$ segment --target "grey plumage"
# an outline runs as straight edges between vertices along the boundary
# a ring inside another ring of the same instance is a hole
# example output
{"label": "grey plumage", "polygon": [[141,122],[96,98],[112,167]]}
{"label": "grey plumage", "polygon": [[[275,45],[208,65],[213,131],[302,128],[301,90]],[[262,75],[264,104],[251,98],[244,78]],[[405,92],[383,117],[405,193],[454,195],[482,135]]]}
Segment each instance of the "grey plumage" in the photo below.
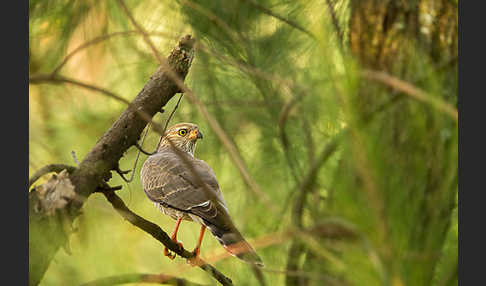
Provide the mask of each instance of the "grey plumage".
{"label": "grey plumage", "polygon": [[[232,254],[250,263],[263,266],[262,262],[251,246],[247,243],[232,221],[215,175],[213,171],[209,165],[193,156],[196,140],[195,136],[201,137],[196,125],[188,123],[182,123],[171,127],[162,140],[161,145],[156,154],[149,156],[142,166],[141,173],[142,186],[148,198],[155,203],[163,213],[175,219],[181,218],[185,220],[198,222],[208,227],[211,232],[224,247]],[[182,128],[186,129],[183,136],[178,133]]]}

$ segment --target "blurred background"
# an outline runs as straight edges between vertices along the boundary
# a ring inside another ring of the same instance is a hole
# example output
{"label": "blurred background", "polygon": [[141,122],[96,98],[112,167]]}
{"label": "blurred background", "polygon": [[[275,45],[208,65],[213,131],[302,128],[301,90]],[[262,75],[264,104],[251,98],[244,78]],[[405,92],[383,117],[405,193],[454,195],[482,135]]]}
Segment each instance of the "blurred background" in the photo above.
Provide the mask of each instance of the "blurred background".
{"label": "blurred background", "polygon": [[[266,266],[263,270],[266,285],[457,285],[457,217],[457,63],[457,0],[369,1],[353,0],[302,1],[268,0],[213,0],[143,1],[127,0],[122,2],[140,26],[146,30],[161,56],[167,57],[183,35],[189,34],[197,39],[194,60],[185,82],[227,133],[246,164],[249,172],[263,194],[247,184],[226,149],[199,110],[184,96],[170,123],[195,122],[204,134],[196,149],[196,157],[205,161],[213,168],[235,223],[261,256]],[[126,108],[126,104],[104,94],[72,82],[103,88],[129,101],[135,97],[158,67],[157,60],[120,5],[122,1],[29,0],[29,174],[52,162],[74,165],[72,150],[80,161]],[[78,285],[95,279],[128,273],[160,273],[178,276],[200,284],[216,285],[216,281],[198,268],[190,268],[182,258],[170,260],[163,256],[161,244],[123,219],[100,193],[94,193],[84,204],[82,214],[74,222],[76,231],[70,238],[71,255],[62,248],[57,252],[40,285]],[[126,184],[114,173],[110,185],[123,185],[118,194],[132,211],[171,232],[176,222],[160,213],[146,197],[141,187],[139,175],[141,165],[147,156],[141,153],[133,182]],[[258,285],[258,280],[248,265],[233,257],[223,257],[224,250],[212,235],[206,234],[200,255],[239,285]],[[183,221],[178,237],[189,251],[196,245],[200,225]],[[138,151],[131,147],[119,163],[122,170],[132,169]],[[155,115],[154,120],[163,125],[178,100],[178,94],[165,107],[165,113]],[[160,137],[150,129],[143,145],[148,152],[154,150]],[[35,80],[42,76],[54,74],[68,80]]]}

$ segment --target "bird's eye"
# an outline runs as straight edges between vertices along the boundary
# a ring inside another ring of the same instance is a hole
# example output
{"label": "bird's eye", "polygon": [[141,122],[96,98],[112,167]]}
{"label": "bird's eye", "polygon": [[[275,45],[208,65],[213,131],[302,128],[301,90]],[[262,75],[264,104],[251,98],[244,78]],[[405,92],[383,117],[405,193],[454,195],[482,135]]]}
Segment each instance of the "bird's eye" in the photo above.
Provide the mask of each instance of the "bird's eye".
{"label": "bird's eye", "polygon": [[185,136],[187,134],[187,130],[186,129],[182,129],[178,131],[178,134],[181,136]]}

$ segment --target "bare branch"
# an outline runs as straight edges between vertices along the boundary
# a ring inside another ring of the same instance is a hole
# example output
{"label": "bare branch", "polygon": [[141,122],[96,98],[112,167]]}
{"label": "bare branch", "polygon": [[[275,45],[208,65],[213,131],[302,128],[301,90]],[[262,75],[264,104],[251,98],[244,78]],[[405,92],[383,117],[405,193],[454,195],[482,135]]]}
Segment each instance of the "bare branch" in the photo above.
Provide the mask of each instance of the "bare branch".
{"label": "bare branch", "polygon": [[301,99],[308,94],[305,92],[301,92],[290,100],[282,107],[279,118],[279,126],[280,140],[283,147],[285,156],[289,165],[296,184],[300,183],[298,175],[297,165],[291,156],[292,154],[289,148],[289,140],[285,128],[289,114],[292,109]]}
{"label": "bare branch", "polygon": [[458,121],[458,113],[456,108],[441,99],[437,97],[432,96],[424,91],[413,85],[396,77],[390,75],[386,73],[381,71],[367,70],[363,70],[361,76],[366,79],[376,81],[391,87],[402,92],[411,97],[419,101],[430,104],[433,107],[445,113],[451,117],[456,121]]}
{"label": "bare branch", "polygon": [[[142,153],[149,156],[154,155],[156,152],[151,153],[147,151],[143,150],[142,146],[138,143],[135,143],[136,148]],[[138,160],[138,155],[137,158]],[[135,170],[135,165],[134,168]]]}
{"label": "bare branch", "polygon": [[187,6],[196,11],[197,11],[205,16],[214,23],[225,31],[228,36],[236,43],[239,40],[244,41],[240,33],[235,33],[229,25],[222,19],[205,7],[198,4],[194,1],[180,0],[181,4]]}
{"label": "bare branch", "polygon": [[331,2],[331,0],[326,0],[326,1],[333,25],[336,33],[338,37],[338,41],[341,46],[344,44],[343,36],[343,32],[340,26],[339,25],[334,6]]}
{"label": "bare branch", "polygon": [[279,15],[278,15],[269,9],[265,7],[260,4],[255,2],[252,0],[244,0],[263,12],[264,13],[277,19],[308,35],[309,36],[314,39],[316,39],[314,35],[309,31],[293,21],[285,18]]}
{"label": "bare branch", "polygon": [[99,92],[126,104],[129,105],[130,103],[129,101],[104,88],[100,87],[73,79],[64,76],[51,74],[39,74],[29,77],[29,84],[36,84],[51,83],[55,84],[66,83],[74,85],[85,88],[90,90]]}
{"label": "bare branch", "polygon": [[[102,192],[107,199],[113,206],[120,215],[132,224],[137,227],[153,236],[157,240],[163,244],[166,247],[176,253],[180,256],[190,260],[195,255],[181,247],[168,236],[158,225],[143,218],[129,210],[122,200],[113,192]],[[201,259],[198,266],[202,269],[207,272],[223,285],[233,285],[231,279],[224,275],[215,268]]]}
{"label": "bare branch", "polygon": [[165,124],[164,128],[157,146],[155,152],[158,150],[162,141],[163,136],[165,135],[165,130],[166,132],[169,123],[171,119],[178,107],[183,96],[183,94],[181,94],[177,102],[172,111],[168,117]]}
{"label": "bare branch", "polygon": [[39,178],[48,173],[53,172],[59,173],[63,170],[65,169],[69,172],[67,173],[72,173],[76,168],[72,166],[61,164],[50,164],[40,169],[35,173],[31,177],[29,180],[29,187],[31,187]]}
{"label": "bare branch", "polygon": [[[65,57],[57,67],[52,71],[51,75],[57,75],[61,69],[65,66],[70,59],[79,52],[93,45],[98,44],[102,42],[110,39],[117,36],[134,35],[142,35],[138,31],[132,30],[130,31],[126,31],[116,32],[100,36],[86,42],[82,44],[76,48],[67,55]],[[159,32],[151,32],[150,35],[158,36],[162,37],[171,38],[175,38],[165,33]]]}

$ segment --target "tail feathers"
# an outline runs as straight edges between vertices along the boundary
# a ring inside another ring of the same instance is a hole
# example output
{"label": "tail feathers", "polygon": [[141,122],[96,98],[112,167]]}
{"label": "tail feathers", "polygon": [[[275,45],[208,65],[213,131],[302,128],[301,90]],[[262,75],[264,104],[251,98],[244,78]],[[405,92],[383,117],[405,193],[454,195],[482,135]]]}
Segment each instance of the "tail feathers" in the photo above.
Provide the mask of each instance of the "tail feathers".
{"label": "tail feathers", "polygon": [[229,231],[224,232],[218,229],[217,230],[214,226],[209,228],[213,234],[226,250],[231,254],[235,256],[248,263],[253,264],[257,266],[263,267],[264,265],[261,259],[256,253],[254,249],[251,246],[236,229]]}

